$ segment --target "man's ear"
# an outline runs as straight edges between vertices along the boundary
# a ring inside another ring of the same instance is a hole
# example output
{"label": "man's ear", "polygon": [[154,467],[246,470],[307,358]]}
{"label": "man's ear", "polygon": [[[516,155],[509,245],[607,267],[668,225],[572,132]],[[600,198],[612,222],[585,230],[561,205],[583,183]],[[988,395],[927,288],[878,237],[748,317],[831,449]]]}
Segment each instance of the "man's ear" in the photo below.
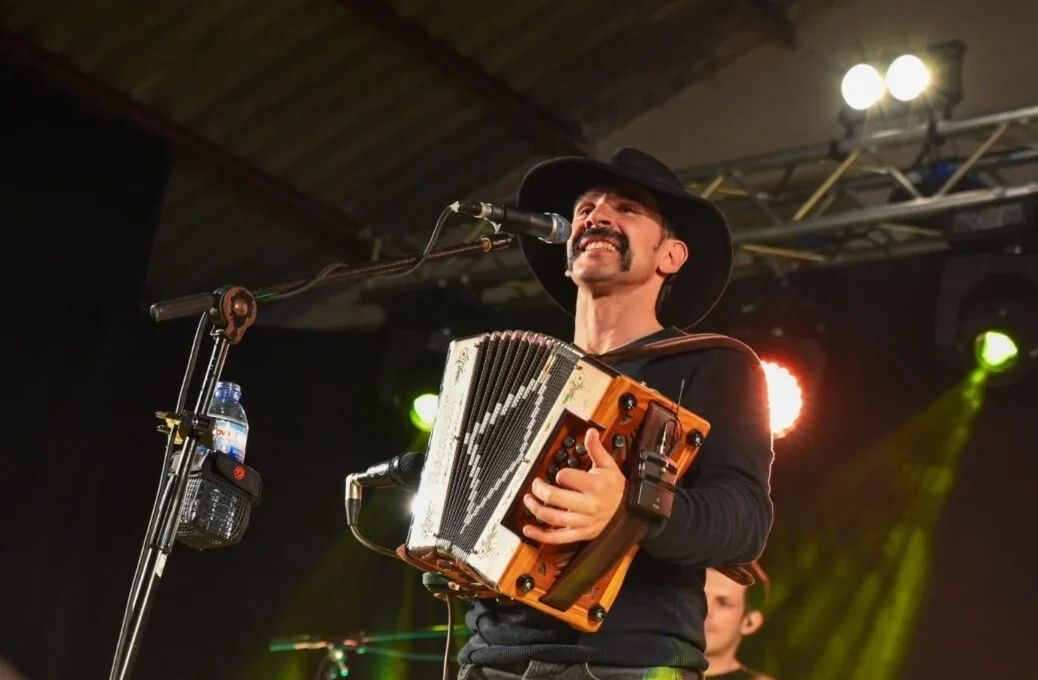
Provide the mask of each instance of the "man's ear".
{"label": "man's ear", "polygon": [[661,255],[657,267],[660,274],[667,276],[674,274],[682,267],[687,260],[689,256],[688,248],[683,241],[676,239],[668,239],[661,247]]}
{"label": "man's ear", "polygon": [[745,637],[751,635],[761,628],[764,620],[763,614],[758,610],[754,610],[746,613],[743,618],[740,628],[741,635]]}

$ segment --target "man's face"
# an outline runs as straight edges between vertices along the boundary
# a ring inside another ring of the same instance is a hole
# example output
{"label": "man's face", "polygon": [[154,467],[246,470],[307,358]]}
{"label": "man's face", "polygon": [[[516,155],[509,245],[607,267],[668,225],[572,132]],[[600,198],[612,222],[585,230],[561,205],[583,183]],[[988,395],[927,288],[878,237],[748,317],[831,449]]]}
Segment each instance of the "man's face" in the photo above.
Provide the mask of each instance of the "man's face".
{"label": "man's face", "polygon": [[742,638],[755,632],[764,621],[760,611],[746,611],[746,586],[741,585],[713,569],[706,569],[705,593],[708,610],[705,622],[706,651],[707,655],[716,656],[729,652],[734,652],[741,642]]}
{"label": "man's face", "polygon": [[577,284],[602,293],[619,286],[661,285],[665,275],[675,273],[687,257],[686,245],[677,239],[667,238],[657,204],[652,195],[636,186],[618,183],[614,185],[591,188],[580,196],[574,206],[573,231],[567,244],[567,273]]}

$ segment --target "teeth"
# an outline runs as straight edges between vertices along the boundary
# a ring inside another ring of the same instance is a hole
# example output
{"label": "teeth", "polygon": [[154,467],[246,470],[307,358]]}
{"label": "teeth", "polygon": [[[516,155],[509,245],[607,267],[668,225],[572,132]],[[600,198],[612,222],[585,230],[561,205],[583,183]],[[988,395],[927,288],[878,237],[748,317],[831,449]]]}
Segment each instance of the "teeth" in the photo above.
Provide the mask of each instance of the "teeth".
{"label": "teeth", "polygon": [[586,246],[585,251],[600,250],[605,250],[613,252],[617,252],[617,248],[611,244],[607,242],[601,241],[596,241]]}

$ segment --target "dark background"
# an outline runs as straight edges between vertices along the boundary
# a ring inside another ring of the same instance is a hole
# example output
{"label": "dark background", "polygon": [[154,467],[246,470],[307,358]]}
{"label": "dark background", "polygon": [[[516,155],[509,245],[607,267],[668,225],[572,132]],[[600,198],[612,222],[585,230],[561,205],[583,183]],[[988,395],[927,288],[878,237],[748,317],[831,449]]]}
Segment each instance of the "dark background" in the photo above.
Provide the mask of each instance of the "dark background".
{"label": "dark background", "polygon": [[[86,112],[11,72],[0,76],[0,219],[5,235],[5,384],[9,403],[0,468],[0,648],[30,679],[107,677],[121,615],[158,476],[163,439],[155,430],[154,410],[173,406],[195,322],[152,323],[138,298],[171,158],[164,146]],[[251,426],[248,460],[265,478],[265,496],[240,547],[206,553],[175,549],[146,632],[136,678],[310,677],[300,669],[316,656],[266,653],[268,638],[290,634],[405,630],[443,621],[443,606],[422,591],[416,574],[362,549],[344,532],[342,477],[408,447],[411,436],[404,418],[372,398],[386,343],[384,336],[255,328],[231,355],[224,377],[240,383]],[[1032,433],[1038,397],[1033,386],[987,396],[938,525],[931,569],[903,677],[1026,677],[1037,588],[1028,567],[1035,515],[1030,505],[1038,465]],[[773,481],[777,516],[804,517],[817,490],[863,451],[931,403],[956,381],[936,361],[931,329],[942,258],[932,256],[818,273],[800,280],[806,290],[817,291],[827,316],[827,367],[809,418],[797,436],[778,442]],[[402,513],[392,492],[374,498],[364,518],[372,537],[399,542]],[[505,325],[568,335],[562,314],[541,311],[508,316]],[[724,328],[755,284],[739,282],[712,323]],[[747,661],[770,658],[780,632],[768,628],[747,645]],[[847,515],[869,514],[874,498],[847,496]],[[783,678],[811,676],[810,660],[783,663]],[[434,663],[414,667],[412,677],[438,677]],[[796,575],[809,583],[828,578],[823,571]],[[774,565],[774,574],[795,574],[794,566]],[[795,622],[797,611],[783,611],[781,622]]]}

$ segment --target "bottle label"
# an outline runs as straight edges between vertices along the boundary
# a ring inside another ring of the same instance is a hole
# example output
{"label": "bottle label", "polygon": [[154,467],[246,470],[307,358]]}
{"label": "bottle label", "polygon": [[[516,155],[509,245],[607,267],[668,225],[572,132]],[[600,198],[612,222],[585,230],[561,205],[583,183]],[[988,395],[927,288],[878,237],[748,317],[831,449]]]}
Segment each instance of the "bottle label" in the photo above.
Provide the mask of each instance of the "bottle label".
{"label": "bottle label", "polygon": [[214,418],[214,429],[213,434],[214,448],[234,458],[239,462],[244,462],[248,431],[246,426],[239,423],[220,418]]}

